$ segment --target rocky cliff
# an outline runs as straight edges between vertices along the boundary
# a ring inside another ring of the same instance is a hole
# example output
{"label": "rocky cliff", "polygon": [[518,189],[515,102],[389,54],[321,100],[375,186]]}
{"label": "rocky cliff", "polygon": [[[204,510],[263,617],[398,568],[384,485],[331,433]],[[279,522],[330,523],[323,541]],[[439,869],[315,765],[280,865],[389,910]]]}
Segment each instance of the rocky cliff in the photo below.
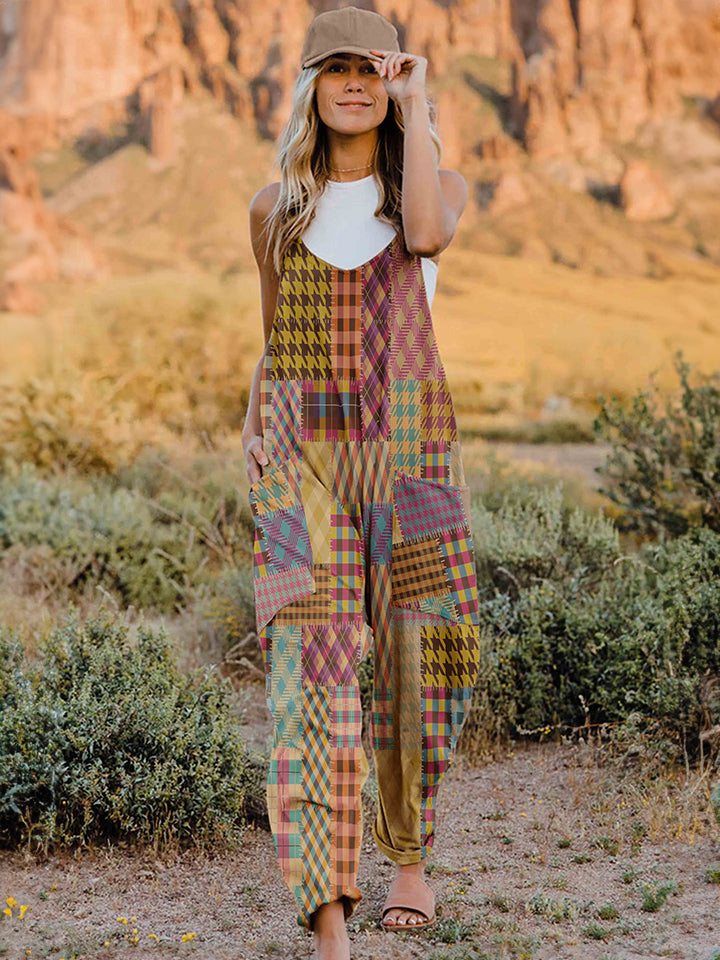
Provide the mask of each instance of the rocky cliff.
{"label": "rocky cliff", "polygon": [[[34,299],[27,282],[49,276],[83,279],[107,270],[103,256],[72,222],[45,211],[31,160],[40,151],[126,121],[130,135],[144,143],[159,163],[172,163],[176,151],[173,112],[202,89],[208,92],[231,114],[271,141],[285,122],[305,28],[314,14],[337,4],[315,0],[129,0],[101,5],[93,0],[3,0],[0,11],[0,218],[5,236],[0,258],[3,280],[0,301],[5,308],[30,309]],[[707,117],[720,117],[720,4],[715,0],[377,0],[357,3],[377,10],[397,24],[402,47],[428,57],[430,82],[436,85],[446,165],[466,166],[480,157],[517,166],[519,156],[540,161],[567,158],[590,164],[637,137],[647,125],[680,116],[687,97],[701,103]],[[467,89],[442,83],[467,56],[507,65],[508,89],[476,81]],[[467,99],[481,97],[495,108],[495,129],[467,122]],[[500,212],[525,189],[513,173],[503,186],[499,176]],[[619,190],[623,165],[605,165]]]}
{"label": "rocky cliff", "polygon": [[547,157],[571,153],[593,157],[603,141],[626,142],[633,139],[646,122],[680,114],[683,96],[713,99],[720,93],[720,4],[713,0],[527,0],[512,5],[512,27],[521,49],[514,62],[513,117],[531,155]]}

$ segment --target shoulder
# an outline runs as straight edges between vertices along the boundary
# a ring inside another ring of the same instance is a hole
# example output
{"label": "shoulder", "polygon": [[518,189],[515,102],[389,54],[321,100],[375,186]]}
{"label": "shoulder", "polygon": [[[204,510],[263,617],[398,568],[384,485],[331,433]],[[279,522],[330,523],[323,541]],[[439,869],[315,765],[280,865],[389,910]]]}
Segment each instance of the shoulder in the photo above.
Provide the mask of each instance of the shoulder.
{"label": "shoulder", "polygon": [[269,263],[266,245],[266,240],[260,241],[266,226],[266,220],[273,208],[279,194],[280,182],[274,182],[261,189],[252,198],[249,205],[250,235],[251,243],[258,265],[264,266]]}
{"label": "shoulder", "polygon": [[265,186],[252,197],[249,207],[251,220],[256,221],[264,219],[271,211],[274,206],[278,196],[281,184],[277,181]]}

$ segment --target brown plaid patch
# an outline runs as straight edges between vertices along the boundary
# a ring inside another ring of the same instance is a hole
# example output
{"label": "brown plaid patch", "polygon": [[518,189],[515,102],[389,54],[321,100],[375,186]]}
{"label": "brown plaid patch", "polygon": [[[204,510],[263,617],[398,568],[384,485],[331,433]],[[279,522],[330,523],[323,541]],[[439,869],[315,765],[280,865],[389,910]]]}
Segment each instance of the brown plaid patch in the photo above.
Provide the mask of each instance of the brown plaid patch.
{"label": "brown plaid patch", "polygon": [[302,412],[302,440],[324,442],[328,441],[337,442],[361,440],[360,385],[358,381],[346,378],[345,380],[329,381],[303,381]]}
{"label": "brown plaid patch", "polygon": [[337,886],[341,888],[354,885],[356,881],[362,836],[362,809],[360,796],[361,782],[367,767],[364,757],[363,747],[359,746],[354,748],[334,748],[331,754],[333,793],[333,826],[335,830],[334,854]]}
{"label": "brown plaid patch", "polygon": [[306,624],[329,623],[332,603],[332,578],[330,573],[329,564],[325,565],[316,564],[312,567],[316,585],[316,592],[286,605],[279,610],[275,618],[275,623],[302,623]]}
{"label": "brown plaid patch", "polygon": [[331,340],[331,358],[333,374],[339,379],[358,380],[360,375],[362,320],[362,268],[347,270],[332,269]]}
{"label": "brown plaid patch", "polygon": [[448,593],[450,588],[437,538],[430,538],[416,542],[392,544],[392,603],[396,605],[422,597]]}

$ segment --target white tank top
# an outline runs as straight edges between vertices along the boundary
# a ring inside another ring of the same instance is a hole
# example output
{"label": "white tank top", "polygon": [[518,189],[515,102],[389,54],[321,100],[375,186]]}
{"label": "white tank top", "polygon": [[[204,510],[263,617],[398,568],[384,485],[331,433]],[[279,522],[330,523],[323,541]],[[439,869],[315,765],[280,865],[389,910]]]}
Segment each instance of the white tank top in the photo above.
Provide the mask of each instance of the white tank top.
{"label": "white tank top", "polygon": [[[330,265],[344,269],[352,269],[370,260],[392,240],[395,232],[391,225],[376,218],[374,212],[379,201],[378,185],[371,174],[358,180],[350,181],[328,181],[316,208],[314,219],[302,235],[302,240],[311,253]],[[428,306],[432,303],[437,282],[438,266],[431,258],[421,257],[420,261],[425,284]]]}

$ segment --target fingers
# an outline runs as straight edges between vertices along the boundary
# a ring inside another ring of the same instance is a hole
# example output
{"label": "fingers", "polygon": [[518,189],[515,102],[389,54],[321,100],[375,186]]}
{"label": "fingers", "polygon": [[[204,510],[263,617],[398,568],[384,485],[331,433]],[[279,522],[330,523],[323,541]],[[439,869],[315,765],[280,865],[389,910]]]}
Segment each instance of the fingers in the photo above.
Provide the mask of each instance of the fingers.
{"label": "fingers", "polygon": [[246,451],[247,471],[250,485],[262,477],[262,472],[261,467],[266,466],[269,462],[268,455],[264,452],[261,441],[257,441],[249,445]]}
{"label": "fingers", "polygon": [[260,465],[264,466],[268,464],[269,459],[265,453],[261,445],[257,445],[259,446],[251,451],[256,460]]}
{"label": "fingers", "polygon": [[383,56],[382,62],[374,64],[376,69],[381,76],[391,81],[402,71],[404,62],[411,65],[415,59],[413,55],[403,52],[385,52],[373,49],[369,49],[371,53],[379,54]]}

